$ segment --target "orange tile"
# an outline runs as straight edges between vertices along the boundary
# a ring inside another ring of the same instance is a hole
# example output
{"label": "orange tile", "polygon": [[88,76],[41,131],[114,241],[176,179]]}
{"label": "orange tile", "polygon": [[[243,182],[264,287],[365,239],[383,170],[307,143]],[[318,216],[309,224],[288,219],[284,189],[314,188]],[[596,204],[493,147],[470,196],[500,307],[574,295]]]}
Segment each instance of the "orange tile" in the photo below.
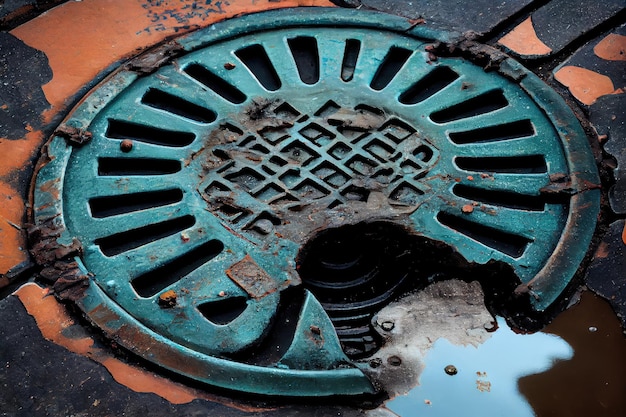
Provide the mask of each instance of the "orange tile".
{"label": "orange tile", "polygon": [[594,48],[594,53],[600,58],[611,61],[626,61],[626,36],[618,34],[610,34],[602,39]]}
{"label": "orange tile", "polygon": [[528,56],[535,55],[546,55],[553,51],[552,49],[543,43],[538,37],[536,33],[530,16],[525,21],[521,23],[510,32],[500,39],[498,43],[519,54]]}
{"label": "orange tile", "polygon": [[610,78],[606,76],[587,69],[574,66],[564,66],[554,74],[556,80],[567,87],[575,98],[584,104],[589,105],[593,104],[599,97],[610,94],[620,94],[624,92],[620,89],[616,90]]}

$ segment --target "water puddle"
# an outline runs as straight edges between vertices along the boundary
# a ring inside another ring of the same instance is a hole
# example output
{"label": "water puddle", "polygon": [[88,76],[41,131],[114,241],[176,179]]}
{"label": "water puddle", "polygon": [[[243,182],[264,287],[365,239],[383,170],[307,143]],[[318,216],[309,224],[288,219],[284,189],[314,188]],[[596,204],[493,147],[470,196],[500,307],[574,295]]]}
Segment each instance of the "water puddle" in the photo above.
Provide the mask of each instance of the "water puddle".
{"label": "water puddle", "polygon": [[404,395],[397,396],[386,403],[386,409],[399,416],[495,416],[518,417],[547,416],[626,416],[626,341],[618,320],[607,303],[590,293],[584,293],[580,303],[562,314],[541,332],[530,334],[518,334],[510,330],[503,318],[497,318],[499,328],[479,346],[454,344],[443,338],[437,340],[424,358],[424,367],[419,379],[419,384]]}

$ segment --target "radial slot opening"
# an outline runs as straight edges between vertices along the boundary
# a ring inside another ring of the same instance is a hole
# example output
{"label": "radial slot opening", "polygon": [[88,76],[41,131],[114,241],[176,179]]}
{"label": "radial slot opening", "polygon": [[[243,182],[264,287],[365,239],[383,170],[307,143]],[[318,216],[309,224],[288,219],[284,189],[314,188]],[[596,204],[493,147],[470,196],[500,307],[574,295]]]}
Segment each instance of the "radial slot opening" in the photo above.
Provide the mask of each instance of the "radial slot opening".
{"label": "radial slot opening", "polygon": [[118,158],[102,157],[98,159],[98,176],[132,176],[155,175],[165,175],[175,173],[181,171],[181,162],[176,160],[149,158]]}
{"label": "radial slot opening", "polygon": [[248,98],[238,89],[205,67],[199,64],[191,64],[184,68],[184,72],[188,75],[228,101],[235,104],[241,104]]}
{"label": "radial slot opening", "polygon": [[179,257],[132,279],[131,284],[138,295],[145,298],[152,297],[167,287],[179,281],[217,256],[223,251],[224,247],[223,243],[218,240],[210,240],[191,250]]}
{"label": "radial slot opening", "polygon": [[306,84],[312,85],[319,81],[320,70],[320,66],[318,48],[316,39],[313,37],[297,37],[295,38],[288,39],[288,44],[296,64],[300,79]]}
{"label": "radial slot opening", "polygon": [[462,102],[442,110],[435,112],[430,115],[430,119],[436,123],[446,123],[471,117],[482,115],[508,106],[508,102],[501,90],[493,90]]}
{"label": "radial slot opening", "polygon": [[518,121],[466,131],[448,133],[450,140],[456,144],[464,144],[479,143],[494,142],[525,137],[529,137],[535,135],[535,130],[531,121],[527,119]]}
{"label": "radial slot opening", "polygon": [[459,78],[458,74],[448,67],[444,66],[438,66],[421,79],[415,83],[399,96],[399,101],[404,104],[410,105],[420,103],[443,89]]}
{"label": "radial slot opening", "polygon": [[477,172],[505,173],[516,174],[530,174],[547,173],[547,165],[545,159],[542,155],[528,155],[524,156],[500,157],[456,157],[454,161],[458,168],[463,170]]}
{"label": "radial slot opening", "polygon": [[401,69],[412,54],[412,51],[407,49],[394,46],[388,52],[383,61],[378,68],[370,84],[371,88],[378,91],[386,87]]}
{"label": "radial slot opening", "polygon": [[346,42],[343,59],[341,71],[341,79],[346,82],[353,80],[354,73],[359,55],[361,46],[361,41],[354,39],[347,39]]}
{"label": "radial slot opening", "polygon": [[522,256],[528,245],[532,241],[522,236],[516,235],[474,222],[445,212],[440,212],[437,216],[438,221],[442,224],[482,244],[514,258],[518,258]]}
{"label": "radial slot opening", "polygon": [[114,256],[137,248],[182,231],[194,225],[196,220],[193,216],[187,215],[182,217],[168,220],[101,238],[96,239],[94,243],[99,246],[103,254],[108,257]]}
{"label": "radial slot opening", "polygon": [[256,44],[235,51],[236,56],[241,60],[265,89],[271,91],[277,91],[281,86],[281,81],[276,71],[263,46]]}
{"label": "radial slot opening", "polygon": [[497,190],[490,190],[464,185],[455,185],[453,188],[453,193],[458,196],[466,199],[491,205],[529,211],[545,211],[545,199],[541,196],[525,195],[513,192]]}
{"label": "radial slot opening", "polygon": [[143,210],[167,205],[179,202],[183,199],[183,192],[179,189],[171,189],[169,190],[163,190],[121,195],[96,197],[89,200],[89,206],[92,217],[97,218],[102,218]]}
{"label": "radial slot opening", "polygon": [[130,139],[151,144],[170,147],[182,147],[191,144],[195,138],[195,133],[176,131],[156,128],[142,124],[134,123],[112,119],[108,119],[108,127],[105,135],[110,138],[115,139]]}
{"label": "radial slot opening", "polygon": [[242,314],[247,307],[247,299],[244,297],[228,297],[230,298],[221,299],[201,304],[197,307],[201,314],[208,320],[214,324],[219,325],[226,325],[230,323]]}
{"label": "radial slot opening", "polygon": [[202,123],[212,123],[216,118],[216,113],[209,109],[197,105],[181,98],[154,88],[150,88],[142,98],[141,102],[146,105],[176,115],[195,121]]}

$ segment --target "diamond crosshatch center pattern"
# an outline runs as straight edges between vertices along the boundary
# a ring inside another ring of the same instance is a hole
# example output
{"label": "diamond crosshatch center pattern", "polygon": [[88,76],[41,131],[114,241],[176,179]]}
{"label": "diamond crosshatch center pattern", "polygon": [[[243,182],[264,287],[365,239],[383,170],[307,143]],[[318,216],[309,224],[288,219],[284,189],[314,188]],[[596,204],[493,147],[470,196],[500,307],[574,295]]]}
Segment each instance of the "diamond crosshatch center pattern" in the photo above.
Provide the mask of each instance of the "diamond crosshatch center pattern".
{"label": "diamond crosshatch center pattern", "polygon": [[[248,114],[250,123],[260,119],[254,130],[229,124],[221,126],[223,139],[230,143],[225,146],[215,146],[209,158],[207,178],[208,185],[203,192],[208,201],[236,191],[244,191],[258,203],[268,209],[318,200],[330,209],[351,201],[366,201],[371,191],[375,190],[385,195],[392,206],[415,206],[430,187],[419,181],[438,160],[439,152],[433,145],[421,137],[413,126],[395,117],[387,117],[382,110],[366,105],[358,105],[353,108],[341,107],[330,100],[311,115],[303,114],[285,101],[255,103],[256,114]],[[249,211],[243,203],[239,207],[219,205],[218,213],[234,223],[239,223]]]}

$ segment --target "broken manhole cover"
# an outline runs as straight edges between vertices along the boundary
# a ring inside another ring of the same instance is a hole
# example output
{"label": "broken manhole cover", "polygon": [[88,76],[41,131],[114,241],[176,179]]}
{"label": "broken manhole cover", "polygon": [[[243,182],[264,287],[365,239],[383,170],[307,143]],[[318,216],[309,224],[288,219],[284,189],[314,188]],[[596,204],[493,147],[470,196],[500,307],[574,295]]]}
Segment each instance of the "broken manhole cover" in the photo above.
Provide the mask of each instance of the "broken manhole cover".
{"label": "broken manhole cover", "polygon": [[449,278],[481,281],[487,296],[519,301],[531,312],[545,310],[557,299],[577,271],[590,242],[599,210],[599,181],[589,146],[577,121],[558,96],[513,60],[502,59],[488,72],[470,59],[432,54],[433,35],[391,16],[334,10],[316,12],[287,10],[246,17],[201,30],[131,62],[97,87],[74,109],[48,145],[36,178],[31,235],[32,250],[59,297],[74,301],[94,324],[122,345],[158,365],[211,385],[254,393],[291,396],[346,395],[376,392],[377,382],[363,372],[394,323],[377,323],[376,314],[403,294]]}

